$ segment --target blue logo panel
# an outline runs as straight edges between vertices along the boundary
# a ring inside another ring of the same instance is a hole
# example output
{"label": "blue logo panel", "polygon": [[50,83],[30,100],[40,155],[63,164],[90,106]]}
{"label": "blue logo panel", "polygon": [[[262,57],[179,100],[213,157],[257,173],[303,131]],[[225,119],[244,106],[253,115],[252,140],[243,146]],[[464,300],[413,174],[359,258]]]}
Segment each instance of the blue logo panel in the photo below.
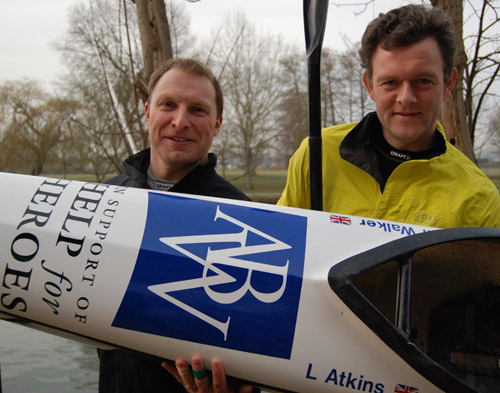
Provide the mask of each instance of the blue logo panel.
{"label": "blue logo panel", "polygon": [[203,201],[172,195],[149,193],[148,215],[143,239],[134,272],[112,326],[190,341],[281,358],[290,358],[294,336],[303,275],[307,222],[306,217],[209,201]]}

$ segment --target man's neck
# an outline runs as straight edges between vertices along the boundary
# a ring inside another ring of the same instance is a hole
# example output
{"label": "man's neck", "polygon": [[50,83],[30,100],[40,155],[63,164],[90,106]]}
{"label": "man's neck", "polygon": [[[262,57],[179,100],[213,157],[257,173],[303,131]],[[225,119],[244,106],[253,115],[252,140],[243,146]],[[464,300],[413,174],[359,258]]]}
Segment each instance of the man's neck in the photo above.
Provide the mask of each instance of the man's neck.
{"label": "man's neck", "polygon": [[147,182],[150,188],[154,190],[167,191],[171,189],[175,184],[175,182],[166,181],[158,178],[154,177],[151,172],[151,167],[149,167],[147,173]]}
{"label": "man's neck", "polygon": [[432,149],[434,142],[434,137],[435,133],[430,134],[427,136],[421,138],[417,141],[409,142],[408,143],[392,138],[390,134],[382,130],[383,137],[387,143],[395,149],[402,151],[417,152],[424,152]]}

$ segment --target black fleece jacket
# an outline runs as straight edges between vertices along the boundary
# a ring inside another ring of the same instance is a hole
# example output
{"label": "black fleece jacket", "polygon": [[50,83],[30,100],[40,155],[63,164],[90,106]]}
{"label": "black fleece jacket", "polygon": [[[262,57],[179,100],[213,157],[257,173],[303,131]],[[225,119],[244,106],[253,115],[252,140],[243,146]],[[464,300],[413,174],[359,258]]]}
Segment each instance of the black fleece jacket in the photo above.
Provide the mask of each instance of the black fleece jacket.
{"label": "black fleece jacket", "polygon": [[[158,360],[150,359],[134,353],[120,350],[99,350],[100,367],[99,380],[99,393],[186,393],[185,389],[172,375],[162,368]],[[203,165],[197,166],[168,191],[241,200],[250,200],[246,195],[226,180],[217,174],[215,170],[217,159],[215,154],[209,154],[208,161]],[[126,159],[121,166],[122,174],[108,180],[106,184],[120,185],[131,187],[150,189],[147,179],[147,173],[150,163],[150,149],[148,148]]]}

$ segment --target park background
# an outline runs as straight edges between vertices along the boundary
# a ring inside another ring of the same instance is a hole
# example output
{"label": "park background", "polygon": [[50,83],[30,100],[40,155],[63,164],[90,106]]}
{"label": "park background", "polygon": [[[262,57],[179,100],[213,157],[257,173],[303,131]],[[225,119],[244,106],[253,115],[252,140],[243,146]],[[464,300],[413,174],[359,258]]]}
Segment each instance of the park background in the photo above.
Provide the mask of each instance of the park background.
{"label": "park background", "polygon": [[[0,66],[0,171],[59,177],[89,181],[101,181],[117,173],[119,163],[130,153],[147,145],[143,111],[144,61],[136,5],[142,1],[120,0],[18,0],[3,3],[0,18],[0,46],[3,60]],[[285,184],[288,159],[308,132],[307,107],[307,73],[301,0],[165,0],[166,12],[169,22],[173,56],[195,56],[208,63],[221,79],[226,99],[223,132],[216,138],[213,150],[219,157],[219,172],[257,201],[275,203]],[[500,115],[498,93],[500,55],[497,50],[500,40],[499,1],[468,0],[449,3],[464,6],[460,15],[466,62],[463,71],[464,83],[460,90],[467,113],[466,129],[471,139],[473,158],[499,188],[500,184]],[[94,348],[9,323],[0,320],[0,358],[3,392],[95,392],[97,388],[97,356]],[[360,0],[330,0],[322,66],[322,122],[325,126],[357,120],[373,106],[363,89],[357,55],[361,35],[367,23],[381,12],[406,4],[430,4],[430,1]]]}
{"label": "park background", "polygon": [[[302,6],[301,0],[246,1],[242,0],[22,0],[5,4],[0,22],[0,46],[7,59],[2,65],[0,92],[0,171],[59,177],[100,182],[116,174],[123,159],[148,145],[147,128],[144,119],[144,105],[150,73],[163,58],[185,56],[197,57],[209,65],[221,81],[225,98],[224,120],[220,134],[215,138],[212,150],[218,157],[218,172],[241,188],[255,200],[274,202],[282,189],[289,159],[308,132],[307,58],[305,52]],[[444,108],[441,120],[450,140],[496,181],[499,174],[495,167],[500,152],[499,57],[500,30],[498,1],[482,0],[448,1],[330,0],[321,67],[322,91],[321,119],[324,126],[357,121],[375,107],[364,89],[357,51],[364,27],[373,17],[394,7],[411,3],[442,7],[452,16],[456,27],[460,76],[455,95]],[[164,11],[155,15],[154,4]],[[450,119],[460,127],[449,127]]]}

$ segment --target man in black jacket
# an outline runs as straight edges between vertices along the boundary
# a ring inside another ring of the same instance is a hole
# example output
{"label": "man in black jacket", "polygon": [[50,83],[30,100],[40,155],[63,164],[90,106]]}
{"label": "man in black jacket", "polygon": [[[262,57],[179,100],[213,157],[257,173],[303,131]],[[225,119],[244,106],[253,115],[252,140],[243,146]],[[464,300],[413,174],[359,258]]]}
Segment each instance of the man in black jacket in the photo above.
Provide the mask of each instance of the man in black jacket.
{"label": "man in black jacket", "polygon": [[[218,134],[222,123],[223,97],[219,83],[210,70],[199,61],[192,59],[173,59],[164,63],[153,73],[149,86],[150,94],[145,109],[145,116],[149,129],[149,135],[151,147],[127,158],[121,166],[122,174],[107,181],[109,184],[243,200],[250,200],[247,196],[216,173],[215,168],[217,160],[215,154],[208,153],[214,137]],[[99,391],[103,393],[119,392],[124,393],[185,392],[184,387],[158,363],[130,353],[118,350],[99,350],[100,364]]]}

